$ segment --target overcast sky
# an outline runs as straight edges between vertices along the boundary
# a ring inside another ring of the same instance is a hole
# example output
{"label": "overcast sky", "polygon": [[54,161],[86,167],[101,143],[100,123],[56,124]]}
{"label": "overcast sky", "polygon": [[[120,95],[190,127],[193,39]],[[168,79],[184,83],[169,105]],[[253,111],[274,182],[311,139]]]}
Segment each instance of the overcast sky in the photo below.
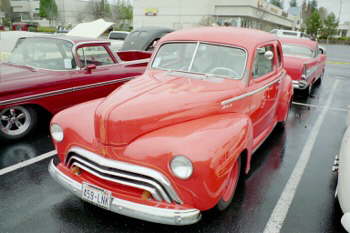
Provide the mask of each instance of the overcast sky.
{"label": "overcast sky", "polygon": [[[318,0],[318,7],[325,7],[329,12],[333,11],[338,18],[340,6],[340,2],[342,1],[341,21],[342,22],[346,21],[350,21],[350,0]],[[298,4],[301,5],[303,1],[303,0],[298,0]],[[288,3],[289,5],[289,0],[287,0]]]}

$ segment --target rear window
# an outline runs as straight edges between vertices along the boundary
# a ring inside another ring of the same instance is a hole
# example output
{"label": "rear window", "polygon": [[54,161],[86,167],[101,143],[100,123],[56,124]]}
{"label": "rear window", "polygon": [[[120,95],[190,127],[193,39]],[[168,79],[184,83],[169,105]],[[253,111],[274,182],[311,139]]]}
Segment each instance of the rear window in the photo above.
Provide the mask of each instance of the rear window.
{"label": "rear window", "polygon": [[112,32],[111,34],[110,32],[110,36],[109,39],[116,40],[125,40],[125,38],[126,38],[128,34],[126,33],[116,32]]}
{"label": "rear window", "polygon": [[283,48],[283,52],[285,55],[294,56],[308,57],[310,58],[314,56],[314,50],[311,49],[300,45],[286,44],[285,44],[281,47]]}

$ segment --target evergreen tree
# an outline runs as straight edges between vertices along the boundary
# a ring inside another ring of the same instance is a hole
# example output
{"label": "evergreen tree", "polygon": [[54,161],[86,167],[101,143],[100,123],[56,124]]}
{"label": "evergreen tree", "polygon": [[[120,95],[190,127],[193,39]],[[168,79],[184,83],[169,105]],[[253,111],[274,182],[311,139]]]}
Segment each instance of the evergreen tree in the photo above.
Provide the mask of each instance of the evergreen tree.
{"label": "evergreen tree", "polygon": [[297,7],[297,0],[291,0],[290,3],[290,7]]}
{"label": "evergreen tree", "polygon": [[335,15],[333,12],[329,14],[324,21],[324,27],[322,29],[322,36],[326,38],[328,38],[337,33],[337,29],[339,24],[338,20],[337,20]]}
{"label": "evergreen tree", "polygon": [[57,6],[55,0],[40,0],[40,4],[39,13],[40,17],[48,19],[50,22],[50,23],[57,18],[58,14]]}
{"label": "evergreen tree", "polygon": [[270,0],[270,2],[271,4],[281,8],[283,9],[283,4],[281,0]]}
{"label": "evergreen tree", "polygon": [[318,38],[317,37],[319,30],[322,30],[322,21],[318,11],[316,10],[314,10],[311,15],[307,20],[306,23],[306,27],[307,33],[311,35],[316,38]]}

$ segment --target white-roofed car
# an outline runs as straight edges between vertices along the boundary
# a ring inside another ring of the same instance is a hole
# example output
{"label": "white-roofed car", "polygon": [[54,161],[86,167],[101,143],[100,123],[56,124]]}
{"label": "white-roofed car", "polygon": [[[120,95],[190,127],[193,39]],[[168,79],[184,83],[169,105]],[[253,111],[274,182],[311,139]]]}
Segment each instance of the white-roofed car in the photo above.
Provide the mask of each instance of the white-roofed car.
{"label": "white-roofed car", "polygon": [[280,37],[298,38],[311,39],[311,36],[310,36],[303,32],[290,30],[274,29],[270,32]]}
{"label": "white-roofed car", "polygon": [[350,114],[348,114],[347,123],[347,129],[344,134],[339,154],[336,158],[334,167],[333,169],[338,171],[338,182],[337,186],[336,195],[338,198],[340,206],[344,214],[342,217],[341,222],[344,228],[350,233],[350,176],[348,175],[350,171]]}
{"label": "white-roofed car", "polygon": [[126,37],[128,36],[129,32],[125,31],[111,31],[109,34],[108,39],[111,43],[110,47],[112,51],[118,51],[122,47]]}

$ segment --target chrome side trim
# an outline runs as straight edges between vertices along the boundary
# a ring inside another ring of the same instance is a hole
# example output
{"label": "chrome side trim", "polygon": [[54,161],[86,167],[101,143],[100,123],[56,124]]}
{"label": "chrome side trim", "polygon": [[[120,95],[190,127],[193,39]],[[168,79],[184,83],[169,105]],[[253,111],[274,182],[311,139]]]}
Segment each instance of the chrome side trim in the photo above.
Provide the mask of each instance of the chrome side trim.
{"label": "chrome side trim", "polygon": [[253,91],[246,93],[242,95],[238,96],[225,100],[221,102],[221,105],[226,105],[244,98],[251,96],[260,92],[268,88],[276,83],[281,81],[281,76],[282,76],[281,74],[278,78],[264,86]]}
{"label": "chrome side trim", "polygon": [[148,59],[142,59],[130,61],[122,62],[119,64],[126,65],[132,65],[137,64],[148,63],[150,62],[150,58],[146,58]]}
{"label": "chrome side trim", "polygon": [[23,97],[16,98],[8,100],[0,101],[0,106],[9,104],[13,104],[19,102],[27,101],[37,99],[53,96],[67,93],[86,89],[90,88],[103,86],[113,84],[115,83],[128,81],[136,77],[129,77],[127,78],[117,79],[115,80],[97,83],[85,85],[69,88],[53,91],[48,92],[39,94],[31,95]]}
{"label": "chrome side trim", "polygon": [[[110,211],[123,215],[130,217],[152,222],[163,224],[172,225],[186,225],[193,224],[197,222],[201,219],[201,214],[199,210],[194,208],[188,209],[176,210],[178,209],[170,209],[162,208],[140,204],[128,201],[112,196],[111,205]],[[70,191],[75,195],[80,198],[82,198],[82,184],[67,176],[63,173],[54,165],[53,160],[50,161],[48,169],[51,176],[59,183],[65,188]]]}
{"label": "chrome side trim", "polygon": [[170,182],[164,175],[157,171],[150,168],[145,167],[127,163],[115,160],[107,159],[96,154],[92,152],[86,150],[79,147],[72,147],[69,151],[65,159],[64,164],[69,165],[70,160],[70,156],[67,156],[71,153],[74,153],[94,162],[101,166],[113,168],[141,175],[146,177],[150,177],[160,183],[161,185],[169,195],[171,199],[180,204],[184,203],[179,197],[173,188]]}

